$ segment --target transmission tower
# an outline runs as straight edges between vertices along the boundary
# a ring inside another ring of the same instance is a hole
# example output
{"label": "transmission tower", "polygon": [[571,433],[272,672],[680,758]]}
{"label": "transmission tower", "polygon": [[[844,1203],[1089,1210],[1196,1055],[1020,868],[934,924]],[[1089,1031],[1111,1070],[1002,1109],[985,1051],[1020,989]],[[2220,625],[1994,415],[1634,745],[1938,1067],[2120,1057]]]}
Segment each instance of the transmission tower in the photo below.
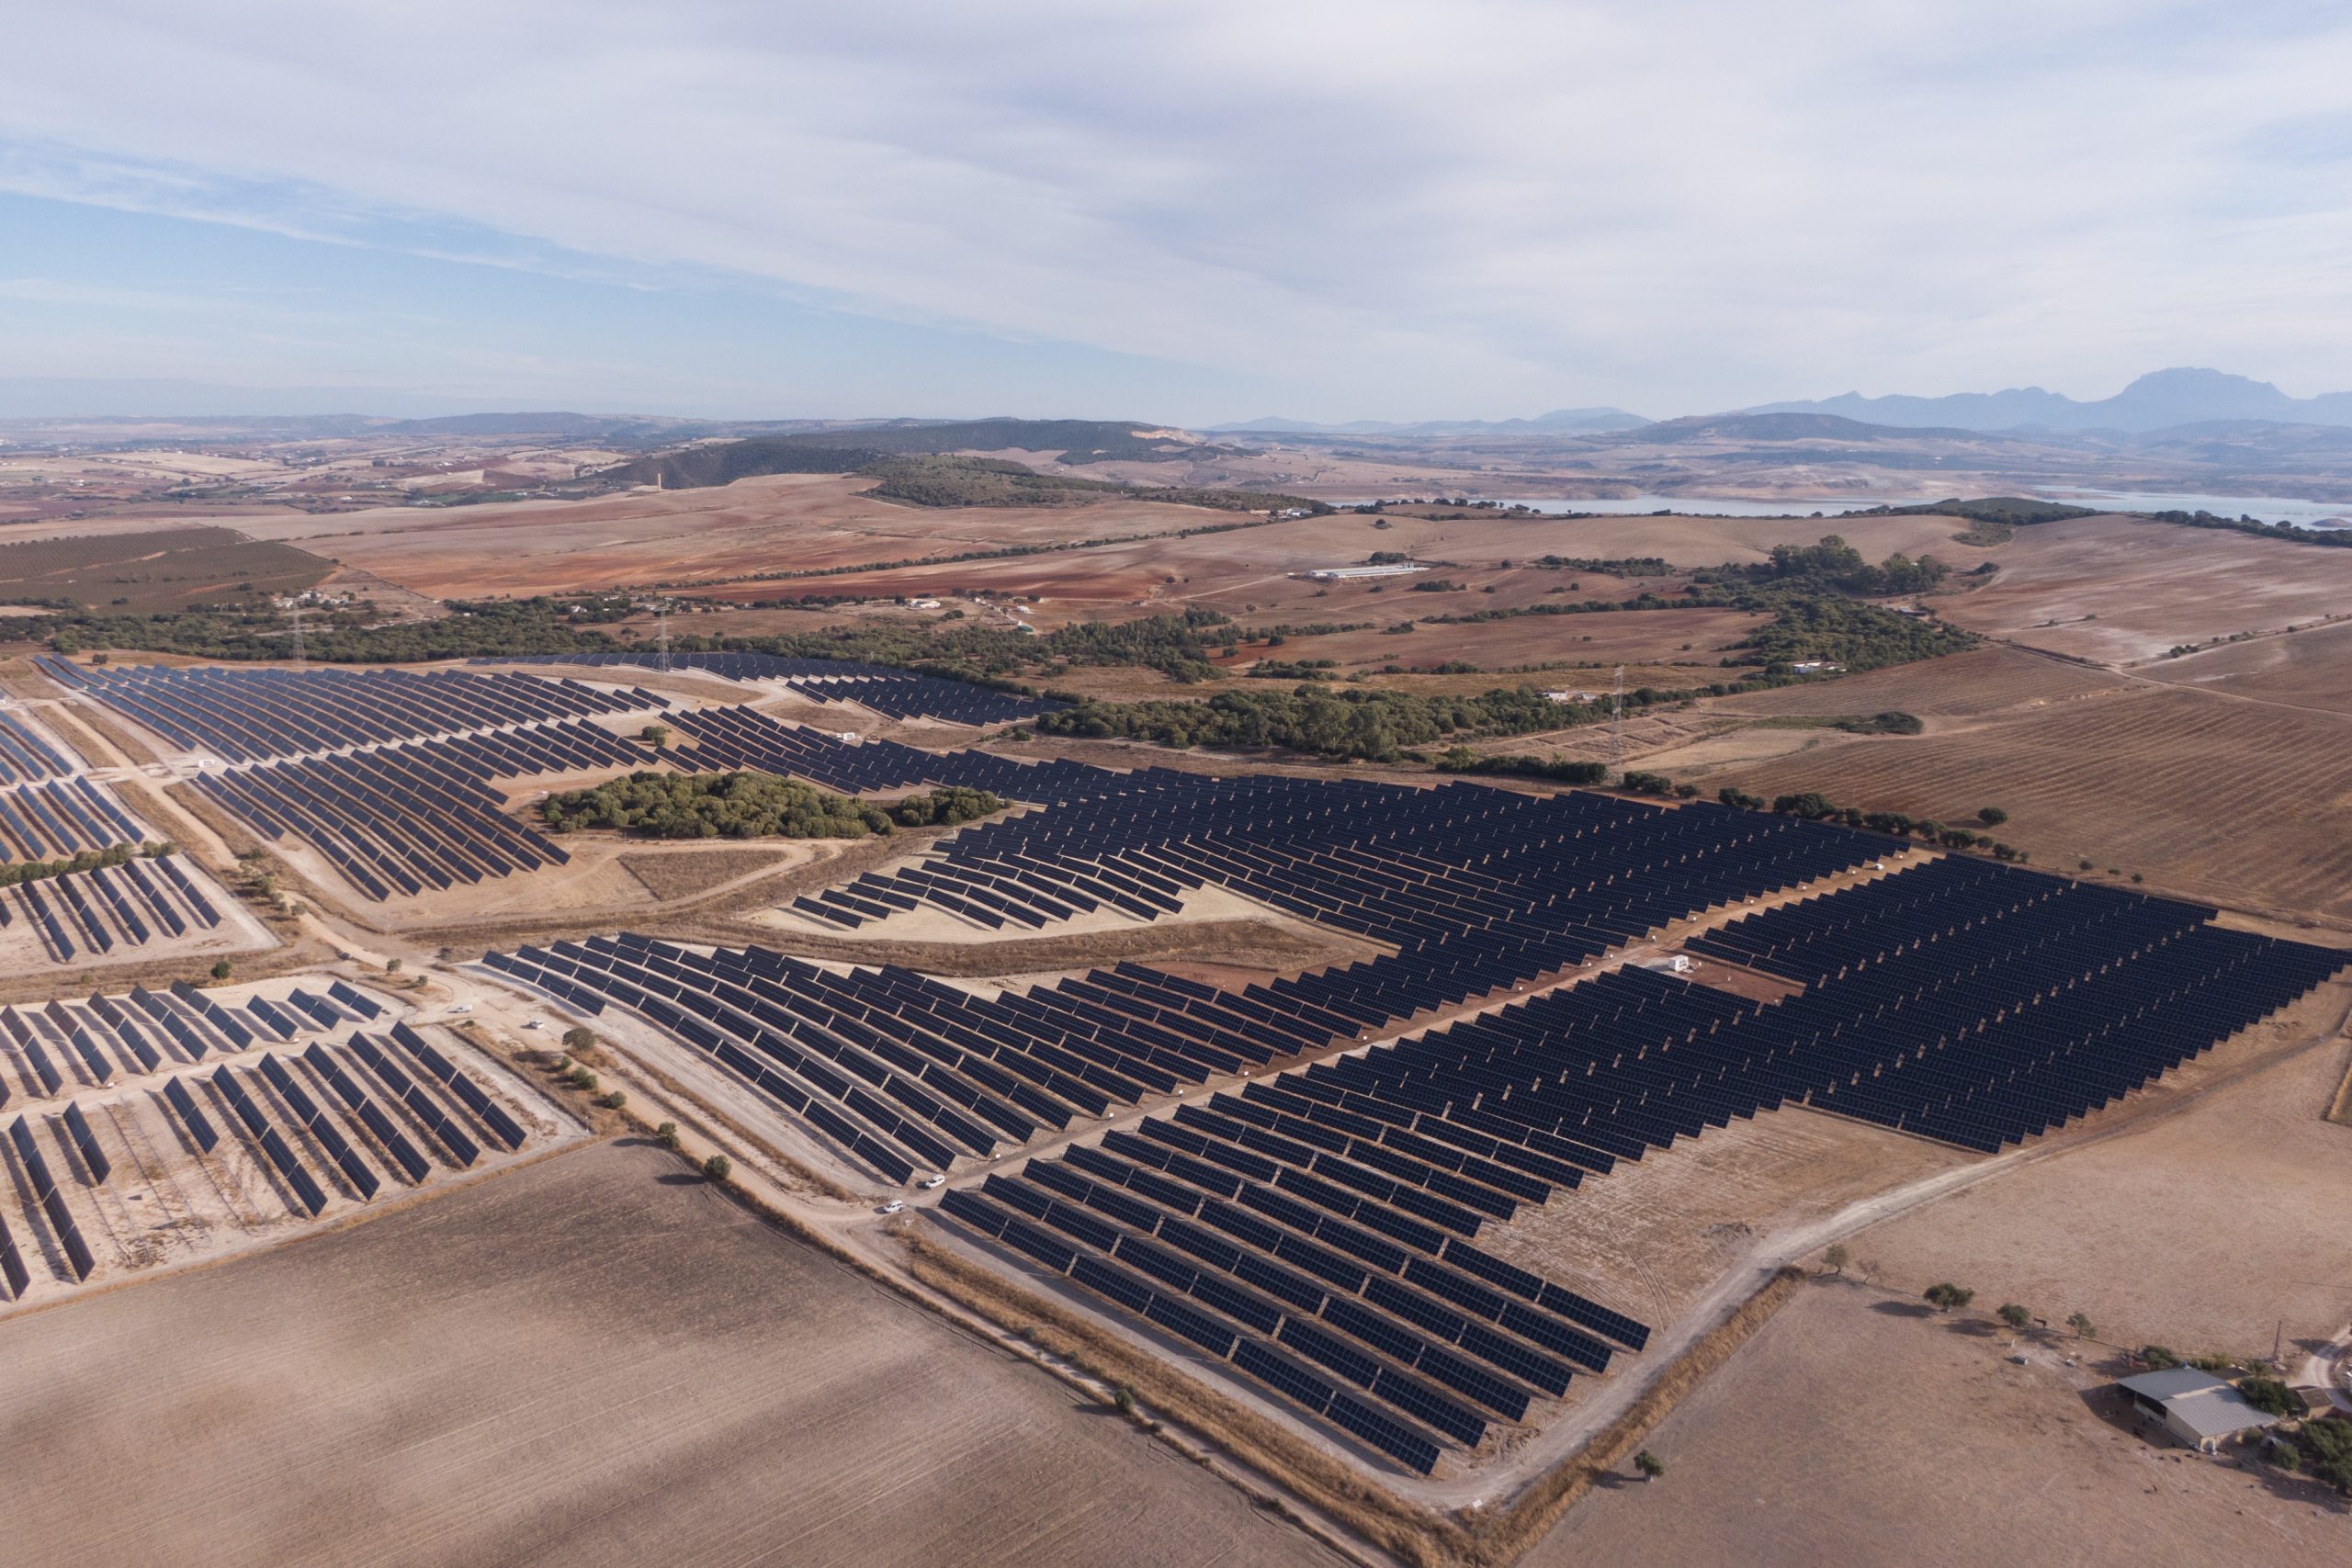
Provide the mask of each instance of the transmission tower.
{"label": "transmission tower", "polygon": [[1622,781],[1623,763],[1623,722],[1624,712],[1624,667],[1621,664],[1615,668],[1612,699],[1611,740],[1611,766]]}
{"label": "transmission tower", "polygon": [[657,616],[659,663],[660,669],[665,672],[671,670],[669,618],[669,607],[664,603],[659,606]]}
{"label": "transmission tower", "polygon": [[292,659],[298,667],[303,664],[306,656],[304,634],[303,608],[298,601],[291,608],[292,628]]}

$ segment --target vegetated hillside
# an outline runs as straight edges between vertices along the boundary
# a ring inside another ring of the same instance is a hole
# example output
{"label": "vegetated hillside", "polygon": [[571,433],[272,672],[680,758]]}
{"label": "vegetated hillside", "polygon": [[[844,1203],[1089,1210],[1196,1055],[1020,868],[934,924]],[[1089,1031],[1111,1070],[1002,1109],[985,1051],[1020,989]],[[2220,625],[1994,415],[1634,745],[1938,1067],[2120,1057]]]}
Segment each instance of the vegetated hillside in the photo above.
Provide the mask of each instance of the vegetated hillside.
{"label": "vegetated hillside", "polygon": [[1041,474],[1020,464],[1003,460],[927,455],[887,457],[862,470],[880,477],[881,482],[865,493],[910,504],[938,507],[992,506],[1051,507],[1085,505],[1108,495],[1234,511],[1270,511],[1294,507],[1321,513],[1330,508],[1308,499],[1277,493],[1184,487],[1141,487],[1068,476]]}
{"label": "vegetated hillside", "polygon": [[2097,515],[2096,510],[2012,495],[1965,500],[1949,498],[1941,501],[1902,505],[1887,505],[1850,513],[1854,515],[1951,515],[1973,522],[2013,525],[2032,525]]}
{"label": "vegetated hillside", "polygon": [[1060,451],[1069,465],[1110,461],[1172,461],[1193,457],[1246,455],[1245,450],[1151,433],[1157,428],[1129,422],[990,420],[816,431],[718,444],[640,460],[605,472],[600,479],[627,484],[660,483],[666,488],[692,488],[723,484],[762,474],[854,472],[888,457],[1012,449]]}
{"label": "vegetated hillside", "polygon": [[1033,420],[1001,418],[779,437],[780,444],[811,446],[854,443],[888,454],[933,454],[1013,449],[1062,451],[1065,463],[1179,460],[1193,457],[1242,455],[1240,448],[1215,446],[1164,432],[1165,427],[1130,421]]}
{"label": "vegetated hillside", "polygon": [[812,443],[795,437],[769,437],[705,446],[643,458],[602,472],[596,478],[603,482],[628,485],[659,484],[663,489],[686,489],[722,486],[742,479],[773,474],[837,474],[859,471],[884,456],[877,448],[841,445],[833,441]]}

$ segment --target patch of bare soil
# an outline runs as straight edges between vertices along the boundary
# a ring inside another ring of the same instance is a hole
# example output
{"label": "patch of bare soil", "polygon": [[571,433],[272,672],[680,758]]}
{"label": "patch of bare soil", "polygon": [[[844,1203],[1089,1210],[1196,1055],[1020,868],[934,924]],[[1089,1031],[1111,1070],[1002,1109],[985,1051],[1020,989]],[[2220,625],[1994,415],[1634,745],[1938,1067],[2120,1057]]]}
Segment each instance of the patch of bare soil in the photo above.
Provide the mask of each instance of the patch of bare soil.
{"label": "patch of bare soil", "polygon": [[2029,1365],[2009,1363],[2006,1338],[1855,1285],[1831,1281],[1804,1289],[1645,1440],[1668,1472],[1646,1485],[1623,1470],[1594,1490],[1523,1562],[1531,1568],[1567,1568],[1567,1564],[1740,1564],[1747,1568],[1818,1568],[1818,1564],[1899,1562],[1949,1568],[1998,1562],[2033,1568],[2133,1562],[2228,1568],[2247,1562],[2332,1565],[2352,1551],[2352,1517],[2311,1484],[2151,1444],[2106,1416],[2105,1401],[2086,1394],[2114,1370],[2063,1364],[2064,1343],[2029,1349]]}
{"label": "patch of bare soil", "polygon": [[776,866],[793,857],[776,850],[729,848],[714,850],[682,850],[623,853],[616,863],[655,897],[664,901],[696,897],[747,875]]}
{"label": "patch of bare soil", "polygon": [[[650,1146],[599,1145],[568,1153],[368,1224],[0,1325],[12,1390],[0,1426],[12,1462],[0,1475],[13,1560],[187,1564],[637,1564],[650,1560],[1003,1566],[1200,1563],[1302,1564],[1333,1561],[1304,1535],[1064,1385],[926,1314],[748,1213]],[[91,1477],[105,1477],[105,1506],[93,1506]]]}

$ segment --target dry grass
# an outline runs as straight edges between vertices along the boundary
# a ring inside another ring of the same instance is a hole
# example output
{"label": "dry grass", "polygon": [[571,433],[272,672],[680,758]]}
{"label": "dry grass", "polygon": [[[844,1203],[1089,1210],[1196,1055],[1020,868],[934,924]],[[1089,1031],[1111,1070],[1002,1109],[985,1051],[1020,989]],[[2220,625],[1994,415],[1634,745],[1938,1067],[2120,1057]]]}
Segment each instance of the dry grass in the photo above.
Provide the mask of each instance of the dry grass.
{"label": "dry grass", "polygon": [[788,858],[775,850],[733,849],[626,853],[618,857],[618,864],[658,899],[668,901],[697,897]]}

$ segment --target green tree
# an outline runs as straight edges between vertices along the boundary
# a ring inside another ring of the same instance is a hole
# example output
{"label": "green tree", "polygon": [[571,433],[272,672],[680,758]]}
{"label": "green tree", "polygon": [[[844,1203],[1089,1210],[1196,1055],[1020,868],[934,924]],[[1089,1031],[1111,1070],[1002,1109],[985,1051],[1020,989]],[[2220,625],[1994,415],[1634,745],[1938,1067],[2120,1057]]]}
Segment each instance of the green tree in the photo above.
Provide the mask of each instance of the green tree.
{"label": "green tree", "polygon": [[561,1037],[561,1043],[568,1051],[575,1053],[584,1052],[595,1046],[597,1043],[596,1037],[593,1031],[584,1026],[575,1025],[565,1030]]}
{"label": "green tree", "polygon": [[1924,1298],[1940,1311],[1947,1312],[1966,1306],[1973,1298],[1973,1292],[1947,1281],[1929,1286],[1924,1293]]}
{"label": "green tree", "polygon": [[231,959],[224,957],[216,961],[210,970],[211,978],[217,982],[227,982],[234,970]]}
{"label": "green tree", "polygon": [[1997,1314],[2001,1321],[2012,1329],[2023,1331],[2031,1322],[2031,1313],[2025,1305],[2014,1303],[2006,1303],[1997,1309]]}
{"label": "green tree", "polygon": [[731,1176],[731,1162],[724,1154],[714,1154],[704,1161],[701,1168],[701,1173],[708,1182],[725,1184]]}
{"label": "green tree", "polygon": [[1835,1243],[1826,1249],[1823,1259],[1825,1267],[1834,1273],[1842,1275],[1849,1258],[1849,1248],[1843,1243]]}
{"label": "green tree", "polygon": [[662,1147],[674,1152],[679,1148],[681,1141],[677,1124],[671,1121],[663,1121],[657,1126],[654,1136]]}
{"label": "green tree", "polygon": [[2236,1386],[2247,1402],[2258,1410],[2282,1419],[2301,1413],[2301,1404],[2285,1382],[2272,1377],[2255,1375],[2241,1379]]}
{"label": "green tree", "polygon": [[2003,808],[1996,807],[1979,807],[1977,814],[1979,820],[1989,826],[1998,826],[2008,820],[2008,813]]}
{"label": "green tree", "polygon": [[2142,1347],[2136,1355],[2136,1359],[2152,1370],[2170,1370],[2184,1365],[2183,1359],[2169,1348],[2159,1344],[2150,1344]]}
{"label": "green tree", "polygon": [[665,747],[670,739],[671,732],[667,726],[657,723],[648,723],[640,729],[639,738],[644,743],[656,748]]}
{"label": "green tree", "polygon": [[1666,1463],[1650,1450],[1644,1449],[1634,1456],[1634,1464],[1645,1482],[1654,1481],[1666,1472]]}
{"label": "green tree", "polygon": [[2086,1314],[2077,1311],[2068,1315],[2067,1324],[2078,1338],[2094,1337],[2096,1334],[2095,1325]]}

